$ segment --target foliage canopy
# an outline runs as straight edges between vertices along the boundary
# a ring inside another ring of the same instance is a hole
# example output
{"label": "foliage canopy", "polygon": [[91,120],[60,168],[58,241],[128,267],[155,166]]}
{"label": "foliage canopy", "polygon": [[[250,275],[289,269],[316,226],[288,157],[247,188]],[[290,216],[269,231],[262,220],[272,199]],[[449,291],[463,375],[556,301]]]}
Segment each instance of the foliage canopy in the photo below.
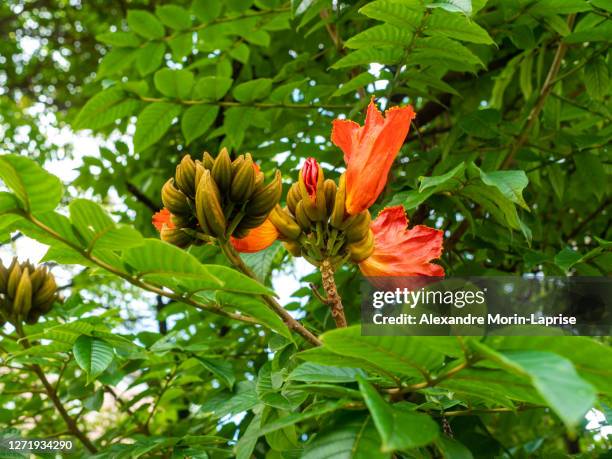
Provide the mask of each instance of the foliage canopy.
{"label": "foliage canopy", "polygon": [[[7,0],[0,7],[0,182],[0,236],[3,254],[26,236],[49,247],[42,261],[57,265],[71,280],[60,288],[66,299],[36,324],[1,328],[0,436],[48,437],[67,434],[80,440],[74,457],[88,451],[98,457],[364,457],[550,457],[560,454],[604,454],[610,442],[586,425],[585,414],[595,407],[610,426],[612,352],[607,338],[565,337],[362,337],[358,328],[360,271],[350,266],[335,272],[350,328],[336,329],[329,310],[306,284],[322,285],[320,273],[305,274],[298,289],[281,305],[323,344],[313,347],[275,307],[275,290],[301,270],[278,242],[264,251],[235,258],[211,244],[180,249],[159,240],[150,218],[161,207],[160,190],[184,155],[252,152],[268,181],[279,167],[286,189],[307,157],[314,157],[333,179],[345,170],[341,151],[330,142],[331,122],[338,117],[360,121],[372,96],[383,107],[412,103],[417,115],[374,210],[402,204],[412,225],[424,224],[444,231],[444,253],[440,261],[448,275],[518,275],[522,274],[608,276],[612,270],[610,121],[612,4],[609,0],[452,0],[298,1],[264,0],[122,1]],[[45,169],[73,157],[79,164],[76,178],[67,184]],[[56,139],[76,135],[94,137],[100,148],[90,152]]]}

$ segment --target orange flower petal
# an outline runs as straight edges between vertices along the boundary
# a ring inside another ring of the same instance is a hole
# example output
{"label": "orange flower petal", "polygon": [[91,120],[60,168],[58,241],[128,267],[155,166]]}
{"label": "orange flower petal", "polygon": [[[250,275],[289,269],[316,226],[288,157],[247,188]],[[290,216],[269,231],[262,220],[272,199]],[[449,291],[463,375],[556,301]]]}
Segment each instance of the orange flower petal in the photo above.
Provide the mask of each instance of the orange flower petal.
{"label": "orange flower petal", "polygon": [[252,253],[260,251],[270,246],[278,238],[279,234],[277,230],[268,218],[266,219],[262,225],[249,231],[248,235],[246,237],[238,239],[231,236],[230,241],[233,246],[238,252],[247,253]]}
{"label": "orange flower petal", "polygon": [[334,120],[332,134],[332,142],[342,149],[347,166],[346,177],[347,194],[346,203],[346,208],[349,214],[355,215],[369,208],[376,200],[386,184],[389,171],[408,133],[411,121],[416,116],[412,106],[396,107],[387,110],[384,117],[378,109],[372,100],[368,107],[364,126],[360,126],[352,121],[340,120]]}
{"label": "orange flower petal", "polygon": [[444,276],[444,268],[430,261],[438,258],[442,255],[443,232],[426,226],[419,225],[407,230],[408,221],[402,205],[384,209],[372,223],[371,228],[374,234],[374,251],[372,255],[358,265],[364,275],[369,277],[386,276]]}
{"label": "orange flower petal", "polygon": [[174,229],[175,226],[171,219],[172,215],[168,209],[164,208],[158,212],[153,215],[152,219],[152,223],[158,231],[161,231],[165,225],[167,229]]}
{"label": "orange flower petal", "polygon": [[344,161],[348,164],[353,147],[353,139],[357,137],[360,127],[358,123],[348,120],[335,119],[332,124],[332,131],[331,138],[332,142],[342,150],[344,154]]}

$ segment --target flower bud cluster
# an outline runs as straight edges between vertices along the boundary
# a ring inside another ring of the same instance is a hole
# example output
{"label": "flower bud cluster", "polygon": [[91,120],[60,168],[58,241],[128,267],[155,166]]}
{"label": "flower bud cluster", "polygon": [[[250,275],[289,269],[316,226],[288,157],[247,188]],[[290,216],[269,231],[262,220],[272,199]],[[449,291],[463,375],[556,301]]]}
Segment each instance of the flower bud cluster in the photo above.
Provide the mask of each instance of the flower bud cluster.
{"label": "flower bud cluster", "polygon": [[374,236],[370,228],[371,218],[368,209],[352,217],[345,209],[346,193],[345,175],[341,175],[338,186],[332,179],[325,179],[323,170],[313,158],[309,158],[300,172],[299,180],[291,186],[286,199],[287,206],[283,208],[277,205],[270,215],[270,219],[280,233],[287,250],[295,256],[303,256],[313,264],[317,265],[326,259],[335,264],[348,259],[358,263],[371,255],[374,249]]}
{"label": "flower bud cluster", "polygon": [[223,148],[216,158],[205,152],[201,161],[194,160],[187,154],[177,167],[175,177],[168,180],[162,189],[162,200],[165,207],[172,215],[172,225],[167,225],[159,232],[162,239],[181,247],[203,240],[201,235],[209,236],[225,241],[231,237],[240,238],[246,236],[250,230],[261,225],[279,201],[282,193],[281,173],[277,170],[274,179],[268,184],[264,184],[264,175],[253,161],[250,154],[241,155],[232,161],[227,150]]}
{"label": "flower bud cluster", "polygon": [[15,324],[19,321],[24,320],[29,324],[35,324],[40,317],[50,311],[55,301],[59,299],[55,279],[45,266],[36,267],[29,262],[19,263],[17,258],[13,258],[12,262],[7,268],[0,261],[0,326],[6,321]]}

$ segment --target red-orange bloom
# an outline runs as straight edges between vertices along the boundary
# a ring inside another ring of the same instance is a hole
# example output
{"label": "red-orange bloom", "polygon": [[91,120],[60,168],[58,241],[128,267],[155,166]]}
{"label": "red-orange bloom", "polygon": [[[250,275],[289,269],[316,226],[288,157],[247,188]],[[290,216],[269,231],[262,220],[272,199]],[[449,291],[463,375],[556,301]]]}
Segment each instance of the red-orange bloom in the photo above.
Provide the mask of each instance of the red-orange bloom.
{"label": "red-orange bloom", "polygon": [[319,165],[315,159],[310,156],[306,161],[301,171],[302,177],[308,194],[312,200],[316,199],[317,186],[318,182],[319,170]]}
{"label": "red-orange bloom", "polygon": [[411,122],[415,116],[412,106],[394,107],[386,111],[384,118],[372,99],[368,107],[364,126],[349,120],[334,120],[331,139],[334,144],[342,149],[347,167],[346,174],[346,208],[349,214],[355,215],[372,206],[382,191],[386,183],[389,171],[407,135]]}
{"label": "red-orange bloom", "polygon": [[175,226],[171,219],[172,215],[168,209],[164,208],[158,212],[153,215],[152,219],[152,223],[158,231],[161,231],[165,224],[167,229],[174,229]]}
{"label": "red-orange bloom", "polygon": [[238,239],[231,236],[230,241],[233,246],[238,252],[247,253],[252,253],[260,251],[270,246],[278,238],[279,234],[275,226],[271,223],[269,219],[266,219],[262,225],[250,230],[246,237]]}
{"label": "red-orange bloom", "polygon": [[371,224],[371,228],[374,234],[374,251],[372,255],[358,265],[364,275],[369,277],[384,276],[444,276],[444,270],[442,266],[432,263],[431,260],[438,259],[442,255],[443,232],[426,226],[419,225],[407,230],[408,220],[402,205],[393,207],[385,208]]}

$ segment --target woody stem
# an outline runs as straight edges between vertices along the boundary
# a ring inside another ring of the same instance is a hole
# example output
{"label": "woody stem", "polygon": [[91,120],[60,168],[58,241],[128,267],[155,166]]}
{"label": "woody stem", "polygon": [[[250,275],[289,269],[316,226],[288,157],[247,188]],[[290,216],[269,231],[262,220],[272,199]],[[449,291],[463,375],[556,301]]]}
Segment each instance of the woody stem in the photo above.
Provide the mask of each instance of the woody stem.
{"label": "woody stem", "polygon": [[332,317],[333,317],[337,328],[342,328],[347,327],[347,323],[341,298],[338,293],[335,282],[333,265],[328,260],[324,260],[320,265],[320,270],[322,277],[322,281],[324,289],[327,295],[327,304],[330,305]]}
{"label": "woody stem", "polygon": [[[264,301],[283,321],[289,329],[296,332],[313,345],[318,346],[322,344],[318,337],[303,326],[299,321],[294,318],[270,295],[261,295]],[[219,241],[219,245],[226,256],[235,267],[244,274],[252,278],[257,280],[256,276],[253,272],[244,262],[240,256],[231,245],[230,243]]]}
{"label": "woody stem", "polygon": [[[29,365],[31,369],[37,376],[43,385],[47,395],[61,416],[68,428],[70,433],[77,437],[89,452],[96,453],[97,449],[82,430],[78,426],[76,421],[67,411],[63,405],[57,393],[56,387],[54,388],[47,378],[42,368],[38,364],[34,363]],[[16,331],[20,339],[20,343],[25,349],[29,349],[31,345],[24,332],[20,321],[18,320],[15,325]]]}

